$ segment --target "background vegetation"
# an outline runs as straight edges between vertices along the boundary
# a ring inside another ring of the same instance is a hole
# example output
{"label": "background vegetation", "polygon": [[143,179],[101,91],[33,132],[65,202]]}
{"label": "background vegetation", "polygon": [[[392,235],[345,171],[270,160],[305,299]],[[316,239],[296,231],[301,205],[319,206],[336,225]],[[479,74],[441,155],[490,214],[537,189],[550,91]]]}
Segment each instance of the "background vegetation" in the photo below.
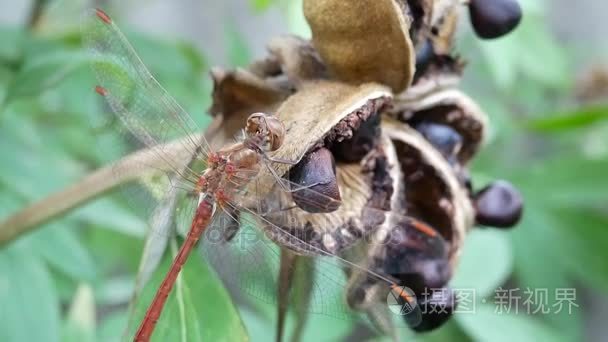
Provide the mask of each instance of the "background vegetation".
{"label": "background vegetation", "polygon": [[[601,311],[606,312],[608,287],[608,159],[608,107],[600,95],[591,101],[581,99],[577,76],[590,71],[601,49],[578,42],[574,45],[559,40],[549,28],[545,9],[552,3],[538,0],[522,0],[525,16],[520,28],[508,37],[491,43],[477,40],[464,22],[457,49],[469,62],[463,86],[492,117],[492,137],[473,167],[476,189],[494,179],[508,179],[524,193],[526,204],[523,222],[513,231],[477,230],[468,238],[462,263],[452,286],[474,288],[488,303],[477,302],[477,313],[458,315],[442,329],[419,339],[424,340],[517,340],[521,341],[599,339],[608,333]],[[46,3],[40,18],[30,24],[0,25],[0,218],[77,180],[125,151],[120,145],[111,150],[97,148],[105,140],[114,141],[110,115],[91,91],[94,81],[81,47],[77,9],[82,4],[68,0]],[[67,214],[56,218],[34,232],[0,248],[0,341],[64,340],[113,341],[120,337],[127,320],[127,309],[143,245],[146,222],[113,192]],[[205,120],[205,110],[210,104],[207,51],[199,51],[187,42],[161,39],[129,30],[129,25],[120,24],[148,66],[174,97],[195,117]],[[207,338],[219,337],[229,329],[233,337],[272,338],[275,309],[258,302],[251,306],[233,306],[229,296],[200,258],[188,264],[201,276],[188,279],[193,314],[188,316],[188,323],[202,327]],[[548,288],[551,300],[554,289],[576,287],[578,307],[570,314],[494,314],[493,299],[497,288]],[[307,35],[297,3],[285,0],[249,0],[247,17],[278,9],[291,31]],[[354,330],[352,323],[314,315],[309,322],[305,337],[325,340],[349,336]],[[226,65],[242,65],[251,60],[251,45],[226,18]],[[107,9],[121,23],[121,5]],[[601,92],[601,82],[594,87]]]}

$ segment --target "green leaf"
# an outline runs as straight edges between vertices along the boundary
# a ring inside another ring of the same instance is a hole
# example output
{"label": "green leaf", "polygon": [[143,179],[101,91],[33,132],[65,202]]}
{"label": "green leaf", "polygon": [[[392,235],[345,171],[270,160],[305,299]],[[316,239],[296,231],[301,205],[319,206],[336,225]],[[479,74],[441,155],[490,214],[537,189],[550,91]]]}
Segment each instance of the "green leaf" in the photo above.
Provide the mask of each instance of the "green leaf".
{"label": "green leaf", "polygon": [[562,209],[550,211],[550,214],[556,217],[555,221],[556,225],[552,227],[556,232],[556,241],[559,245],[561,250],[566,251],[567,255],[563,259],[570,272],[577,275],[581,279],[585,280],[589,286],[608,292],[608,272],[606,272],[606,261],[608,258],[608,217],[597,212],[590,210],[571,208],[560,208]]}
{"label": "green leaf", "polygon": [[249,0],[249,3],[252,8],[257,11],[262,11],[266,10],[270,7],[272,6],[275,1],[276,0]]}
{"label": "green leaf", "polygon": [[128,314],[126,309],[113,312],[105,316],[97,330],[97,341],[120,341],[124,340],[123,334],[125,330],[127,324],[128,318]]}
{"label": "green leaf", "polygon": [[492,230],[473,230],[469,234],[464,243],[464,248],[460,263],[451,282],[451,286],[457,289],[475,289],[477,297],[482,297],[490,295],[499,286],[505,283],[512,272],[513,262],[513,257],[510,242],[507,235],[503,232]]}
{"label": "green leaf", "polygon": [[28,242],[32,251],[54,267],[75,279],[81,280],[92,281],[96,278],[96,267],[89,253],[80,241],[74,232],[73,227],[65,224],[53,223],[29,236]]}
{"label": "green leaf", "polygon": [[17,73],[7,96],[7,100],[12,100],[17,97],[35,95],[54,86],[71,74],[86,64],[89,58],[87,54],[79,50],[65,50],[39,56],[27,62],[21,70]]}
{"label": "green leaf", "polygon": [[161,80],[166,77],[172,79],[189,79],[192,77],[199,77],[201,73],[206,65],[201,55],[190,45],[183,42],[176,42],[164,41],[134,32],[129,32],[127,36],[135,50],[142,59],[144,65],[152,71],[154,76],[158,76]]}
{"label": "green leaf", "polygon": [[59,341],[60,330],[59,309],[59,301],[52,280],[43,263],[39,258],[31,254],[29,249],[13,247],[0,251],[0,340],[8,342],[35,341]]}
{"label": "green leaf", "polygon": [[525,124],[528,128],[534,131],[544,133],[554,133],[574,130],[575,129],[589,127],[600,121],[607,120],[608,118],[608,107],[604,106],[593,106],[580,108],[573,111],[563,113],[555,114],[542,115],[540,119],[534,119]]}
{"label": "green leaf", "polygon": [[4,101],[8,92],[10,83],[14,75],[14,73],[8,68],[4,66],[0,65],[0,114],[2,111],[2,109],[4,105]]}
{"label": "green leaf", "polygon": [[23,30],[17,28],[11,27],[0,27],[0,40],[3,44],[0,44],[0,61],[12,63],[16,62],[20,58],[22,46],[27,36]]}
{"label": "green leaf", "polygon": [[465,314],[455,315],[455,318],[469,336],[478,341],[507,342],[516,341],[520,342],[553,341],[563,341],[565,338],[538,320],[521,315],[509,314],[501,314],[495,313],[494,306],[484,304],[478,305],[474,314]]}
{"label": "green leaf", "polygon": [[[542,203],[528,201],[522,224],[511,232],[514,249],[516,276],[519,286],[522,290],[529,289],[533,291],[540,290],[546,290],[552,297],[557,288],[571,288],[572,284],[569,279],[569,273],[565,260],[571,257],[569,251],[564,250],[561,239],[555,228],[560,225],[558,217],[552,214]],[[572,340],[579,340],[582,335],[582,318],[580,312],[574,310],[571,315],[565,310],[558,314],[543,315],[543,317],[565,336]],[[550,301],[547,305],[553,304]]]}
{"label": "green leaf", "polygon": [[525,201],[533,200],[550,207],[564,207],[583,204],[591,205],[605,201],[608,197],[608,180],[605,176],[608,172],[608,159],[589,159],[582,155],[574,156],[562,154],[557,158],[549,159],[534,163],[530,163],[511,174],[509,178],[523,193]]}
{"label": "green leaf", "polygon": [[225,35],[226,35],[227,49],[228,61],[231,66],[244,66],[248,64],[252,59],[250,50],[248,46],[241,33],[237,31],[234,25],[227,27]]}
{"label": "green leaf", "polygon": [[[109,198],[103,198],[76,210],[71,216],[84,221],[106,229],[113,230],[122,234],[140,238],[144,236],[146,224],[146,222],[140,218],[131,211],[125,208]],[[107,213],[113,213],[110,215]]]}
{"label": "green leaf", "polygon": [[[237,311],[223,285],[216,276],[196,253],[190,256],[182,271],[178,280],[170,294],[152,337],[152,341],[242,341],[248,338]],[[138,324],[144,316],[145,312],[168,269],[176,252],[175,242],[173,242],[172,253],[166,253],[162,263],[153,276],[151,281],[145,286],[141,295],[135,304],[134,311],[130,319],[132,323],[127,336],[133,336]]]}
{"label": "green leaf", "polygon": [[66,321],[64,325],[63,336],[62,341],[80,341],[84,342],[91,341],[95,341],[95,303],[92,290],[90,286],[82,283],[77,289],[70,307]]}

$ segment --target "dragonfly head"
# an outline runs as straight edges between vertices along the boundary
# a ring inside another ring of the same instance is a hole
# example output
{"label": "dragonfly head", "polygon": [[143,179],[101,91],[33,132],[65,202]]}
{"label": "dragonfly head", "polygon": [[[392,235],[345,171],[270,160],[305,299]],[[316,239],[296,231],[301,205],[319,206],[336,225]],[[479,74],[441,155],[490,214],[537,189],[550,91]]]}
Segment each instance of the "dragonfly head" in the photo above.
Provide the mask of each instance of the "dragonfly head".
{"label": "dragonfly head", "polygon": [[264,113],[255,113],[248,116],[245,132],[247,138],[263,151],[269,152],[277,150],[283,143],[286,134],[284,124],[275,117]]}

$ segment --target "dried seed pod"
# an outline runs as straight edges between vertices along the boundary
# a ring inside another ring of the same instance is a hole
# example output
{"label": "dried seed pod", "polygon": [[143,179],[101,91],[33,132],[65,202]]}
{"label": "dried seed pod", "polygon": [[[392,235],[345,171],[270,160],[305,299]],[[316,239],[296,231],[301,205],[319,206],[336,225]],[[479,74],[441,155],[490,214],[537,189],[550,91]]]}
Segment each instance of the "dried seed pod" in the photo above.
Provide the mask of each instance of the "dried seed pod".
{"label": "dried seed pod", "polygon": [[342,162],[356,162],[362,160],[364,156],[368,154],[375,146],[380,135],[380,115],[370,117],[370,118],[361,124],[359,128],[353,134],[352,138],[333,144],[332,148],[332,152],[337,159]]}
{"label": "dried seed pod", "polygon": [[[374,84],[355,86],[329,81],[303,82],[298,92],[291,96],[277,109],[276,114],[286,126],[287,136],[281,148],[270,155],[274,159],[300,161],[296,166],[278,163],[273,164],[276,174],[285,175],[292,170],[291,176],[293,180],[302,180],[306,183],[321,173],[328,175],[327,165],[313,173],[302,172],[301,168],[313,167],[314,162],[307,155],[316,150],[323,149],[321,160],[328,160],[326,148],[331,149],[333,145],[351,139],[362,125],[368,120],[375,117],[390,99],[390,91],[385,87]],[[382,221],[385,217],[377,217],[377,212],[368,213],[364,210],[366,206],[382,208],[383,199],[391,190],[390,178],[382,177],[388,167],[378,160],[383,153],[372,150],[363,162],[359,159],[351,163],[337,163],[335,175],[341,198],[348,199],[337,209],[328,207],[319,209],[319,202],[315,202],[316,209],[312,210],[307,203],[315,201],[306,194],[314,195],[313,191],[299,190],[296,195],[297,201],[303,207],[294,207],[293,196],[285,193],[287,197],[280,200],[281,208],[290,208],[289,222],[283,222],[287,215],[268,216],[268,219],[319,248],[335,252],[354,242]],[[263,170],[256,185],[257,198],[262,197],[277,185],[274,177]],[[311,251],[298,250],[298,246],[286,246],[300,253],[310,253]],[[336,197],[336,191],[326,188],[328,197]],[[324,215],[314,215],[307,211],[320,211],[325,212],[332,211]],[[271,232],[270,236],[277,235],[277,239],[281,238],[281,232]],[[311,231],[311,227],[327,229],[327,231]],[[389,184],[382,183],[384,179],[389,179]]]}
{"label": "dried seed pod", "polygon": [[233,115],[233,113],[245,110],[249,113],[259,111],[258,108],[267,106],[284,100],[292,91],[282,88],[244,69],[238,69],[233,71],[229,71],[219,68],[212,68],[211,75],[214,84],[213,97],[213,103],[209,111],[213,115],[221,114],[225,117]]}
{"label": "dried seed pod", "polygon": [[487,39],[491,39],[500,37],[512,31],[520,23],[522,16],[522,10],[517,0],[470,0],[469,5],[469,10],[471,22],[475,32],[480,38]]}
{"label": "dried seed pod", "polygon": [[268,45],[268,49],[277,61],[280,66],[282,72],[296,87],[306,80],[322,79],[327,77],[327,70],[318,53],[309,41],[293,35],[286,35],[273,38]]}
{"label": "dried seed pod", "polygon": [[[387,221],[378,227],[366,242],[356,250],[351,251],[349,257],[354,260],[363,258],[368,268],[390,275],[403,281],[402,285],[410,287],[419,293],[428,287],[442,287],[447,283],[457,263],[464,236],[474,223],[474,213],[470,199],[455,177],[450,165],[420,134],[407,125],[385,118],[382,123],[382,148],[390,165],[399,166],[390,168],[391,178],[401,180],[394,183],[396,187],[391,197],[391,209]],[[374,304],[369,298],[382,298],[382,294],[386,295],[387,288],[365,274],[354,273],[350,276],[347,292],[347,301],[354,309],[368,311]],[[403,216],[424,221],[429,224],[426,231],[435,229],[447,243],[428,237],[432,235],[414,234],[416,230],[406,229],[405,225],[412,224],[411,220],[404,220]]]}
{"label": "dried seed pod", "polygon": [[405,203],[402,203],[402,214],[418,218],[437,230],[449,244],[448,258],[451,271],[456,266],[463,239],[466,233],[472,226],[474,222],[474,213],[472,205],[467,193],[460,184],[447,160],[423,137],[411,127],[393,120],[385,119],[382,126],[383,132],[393,141],[405,183]]}
{"label": "dried seed pod", "polygon": [[[326,148],[322,147],[308,154],[295,166],[289,172],[289,177],[291,181],[299,186],[306,188],[306,190],[293,192],[292,197],[295,203],[302,209],[311,213],[319,213],[324,208],[328,213],[337,210],[339,206],[341,198],[336,177],[336,165],[332,153]],[[314,203],[318,205],[308,205]],[[328,201],[330,199],[336,201]]]}
{"label": "dried seed pod", "polygon": [[214,84],[213,95],[213,102],[209,110],[211,114],[217,117],[221,117],[221,125],[210,143],[215,146],[222,146],[232,139],[242,128],[250,113],[259,112],[274,113],[278,107],[292,92],[288,89],[247,70],[241,69],[230,71],[219,68],[215,68],[210,71]]}
{"label": "dried seed pod", "polygon": [[474,202],[476,213],[476,220],[477,224],[500,228],[509,228],[515,226],[521,218],[523,209],[523,198],[517,189],[507,181],[495,181],[484,188],[474,195]]}
{"label": "dried seed pod", "polygon": [[[424,100],[424,98],[432,95],[446,89],[452,89],[458,86],[462,76],[462,71],[464,67],[464,62],[458,58],[447,55],[438,55],[434,53],[431,48],[432,45],[429,43],[424,45],[420,49],[428,47],[429,54],[422,56],[420,61],[422,64],[419,69],[417,68],[413,84],[405,91],[400,93],[395,96],[395,101],[396,107],[390,112],[398,112],[400,107],[406,104]],[[422,60],[423,57],[428,57],[428,60]]]}
{"label": "dried seed pod", "polygon": [[472,99],[460,91],[453,89],[448,89],[435,92],[421,98],[405,100],[402,96],[396,100],[391,111],[391,115],[410,124],[415,126],[423,122],[440,124],[448,126],[455,130],[462,138],[462,146],[457,154],[457,159],[461,165],[466,166],[468,162],[475,154],[484,140],[488,120],[485,114]]}
{"label": "dried seed pod", "polygon": [[312,31],[314,45],[333,76],[342,81],[357,84],[368,82],[376,82],[388,85],[396,92],[400,92],[409,86],[413,78],[415,57],[414,49],[409,35],[410,23],[406,15],[406,3],[395,0],[361,0],[355,1],[333,0],[304,0],[304,13]]}
{"label": "dried seed pod", "polygon": [[453,48],[454,35],[455,35],[459,18],[459,2],[451,0],[437,0],[433,2],[433,7],[430,14],[429,27],[428,31],[432,34],[428,37],[431,41],[435,52],[439,55],[448,55]]}
{"label": "dried seed pod", "polygon": [[[319,80],[303,83],[299,91],[285,100],[276,111],[276,115],[283,123],[287,131],[287,138],[280,149],[271,154],[273,158],[296,161],[300,160],[305,154],[322,146],[330,147],[334,144],[352,138],[361,124],[377,114],[390,100],[392,96],[390,92],[386,87],[375,84],[367,84],[356,86],[330,81]],[[276,168],[279,175],[284,175],[289,170],[290,166],[286,164],[277,164]]]}

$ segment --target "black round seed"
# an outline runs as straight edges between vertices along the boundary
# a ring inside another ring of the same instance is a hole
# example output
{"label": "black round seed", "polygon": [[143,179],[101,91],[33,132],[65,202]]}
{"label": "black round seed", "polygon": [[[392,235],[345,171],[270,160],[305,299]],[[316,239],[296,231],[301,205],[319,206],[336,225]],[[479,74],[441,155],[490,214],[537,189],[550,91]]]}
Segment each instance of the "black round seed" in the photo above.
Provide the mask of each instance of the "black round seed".
{"label": "black round seed", "polygon": [[490,184],[474,195],[474,201],[476,212],[476,220],[478,224],[488,226],[502,228],[508,228],[512,227],[518,223],[522,215],[523,207],[523,198],[517,189],[512,185],[505,181],[497,181]]}
{"label": "black round seed", "polygon": [[470,0],[469,8],[470,17],[472,25],[476,33],[480,38],[487,39],[492,39],[500,37],[510,32],[518,25],[521,20],[522,14],[521,8],[517,0]]}
{"label": "black round seed", "polygon": [[457,302],[455,292],[448,288],[444,288],[440,289],[434,289],[429,291],[419,298],[419,302],[418,302],[422,316],[420,323],[411,328],[417,332],[427,332],[435,329],[447,322],[454,312],[457,306]]}
{"label": "black round seed", "polygon": [[413,127],[419,132],[448,160],[452,159],[459,152],[462,145],[462,138],[459,133],[449,126],[431,122],[420,122]]}
{"label": "black round seed", "polygon": [[399,280],[399,284],[408,287],[418,294],[422,293],[427,288],[435,288],[442,287],[449,281],[450,273],[447,250],[447,246],[444,241],[428,235],[412,227],[408,220],[396,221],[397,226],[393,227],[385,245],[385,253],[383,269],[386,273]]}
{"label": "black round seed", "polygon": [[289,177],[292,183],[300,189],[293,192],[292,197],[297,206],[306,211],[313,213],[326,213],[334,211],[338,209],[340,204],[341,198],[336,176],[336,171],[335,162],[332,153],[326,148],[319,148],[306,156],[296,165],[290,170]]}

